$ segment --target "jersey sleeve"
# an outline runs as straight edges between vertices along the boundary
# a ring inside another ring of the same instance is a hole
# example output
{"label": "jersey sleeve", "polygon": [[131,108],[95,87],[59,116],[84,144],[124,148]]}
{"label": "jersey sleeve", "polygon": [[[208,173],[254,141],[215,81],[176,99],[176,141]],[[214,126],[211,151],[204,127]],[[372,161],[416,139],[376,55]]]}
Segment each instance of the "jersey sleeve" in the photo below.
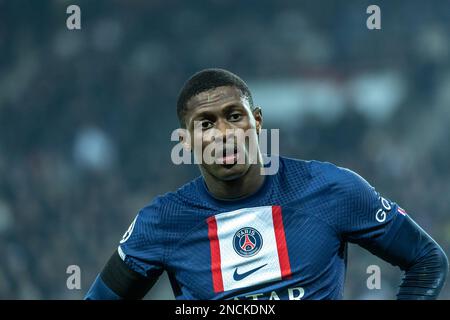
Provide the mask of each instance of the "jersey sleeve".
{"label": "jersey sleeve", "polygon": [[157,277],[162,273],[164,266],[164,259],[167,241],[165,241],[165,235],[163,231],[163,226],[164,206],[161,198],[157,197],[152,203],[140,210],[120,241],[117,251],[120,257],[130,269],[146,277]]}
{"label": "jersey sleeve", "polygon": [[334,187],[338,195],[337,200],[338,207],[335,224],[343,240],[358,244],[384,260],[405,271],[397,296],[398,299],[436,299],[445,283],[448,271],[448,260],[442,248],[416,223],[411,218],[407,213],[394,202],[380,195],[370,184],[357,174],[345,169],[341,169],[340,177]]}
{"label": "jersey sleeve", "polygon": [[336,196],[337,208],[333,223],[343,240],[349,242],[358,244],[376,254],[381,250],[389,246],[394,238],[396,233],[405,219],[406,213],[397,203],[383,196],[378,192],[364,179],[353,171],[342,168],[338,168],[339,172],[336,175],[336,180],[333,184],[333,192]]}

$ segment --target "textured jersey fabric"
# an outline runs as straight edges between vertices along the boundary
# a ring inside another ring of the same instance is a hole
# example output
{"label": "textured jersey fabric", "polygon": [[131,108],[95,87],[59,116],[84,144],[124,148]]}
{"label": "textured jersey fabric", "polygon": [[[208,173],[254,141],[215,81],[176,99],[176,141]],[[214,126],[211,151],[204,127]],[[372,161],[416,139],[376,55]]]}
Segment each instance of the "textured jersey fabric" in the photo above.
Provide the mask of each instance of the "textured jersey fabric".
{"label": "textured jersey fabric", "polygon": [[346,266],[346,242],[356,243],[375,253],[380,252],[389,247],[406,214],[397,204],[383,197],[361,177],[348,169],[338,167],[330,163],[315,161],[306,161],[280,157],[280,166],[277,175],[266,176],[263,186],[253,195],[237,201],[218,200],[209,193],[202,177],[198,177],[177,190],[158,197],[140,211],[120,242],[118,250],[121,257],[130,268],[147,277],[157,277],[165,269],[168,273],[176,299],[342,299]]}

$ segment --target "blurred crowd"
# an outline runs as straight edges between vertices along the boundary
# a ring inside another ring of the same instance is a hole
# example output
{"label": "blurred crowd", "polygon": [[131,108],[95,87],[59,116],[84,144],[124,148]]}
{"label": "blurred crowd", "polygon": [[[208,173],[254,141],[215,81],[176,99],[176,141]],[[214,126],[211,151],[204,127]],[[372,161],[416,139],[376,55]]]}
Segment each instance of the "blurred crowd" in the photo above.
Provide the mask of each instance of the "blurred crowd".
{"label": "blurred crowd", "polygon": [[[175,189],[199,174],[195,166],[175,166],[170,159],[170,134],[178,125],[175,108],[178,91],[190,74],[207,67],[223,67],[240,75],[254,90],[254,101],[262,107],[265,128],[280,128],[280,154],[292,157],[328,161],[357,171],[388,198],[397,202],[450,254],[450,126],[450,1],[380,1],[382,30],[368,30],[366,25],[368,1],[333,1],[328,4],[311,1],[155,1],[80,1],[82,30],[67,30],[66,25],[66,8],[72,1],[0,1],[0,238],[3,256],[0,262],[0,299],[80,299],[115,248],[137,212],[155,196]],[[401,276],[398,270],[355,246],[351,245],[345,299],[393,299]],[[382,266],[382,290],[368,290],[366,267],[374,264]],[[81,290],[68,290],[66,268],[77,264],[81,270]],[[164,277],[147,299],[171,298],[169,284]],[[441,298],[450,299],[450,284],[442,290]]]}

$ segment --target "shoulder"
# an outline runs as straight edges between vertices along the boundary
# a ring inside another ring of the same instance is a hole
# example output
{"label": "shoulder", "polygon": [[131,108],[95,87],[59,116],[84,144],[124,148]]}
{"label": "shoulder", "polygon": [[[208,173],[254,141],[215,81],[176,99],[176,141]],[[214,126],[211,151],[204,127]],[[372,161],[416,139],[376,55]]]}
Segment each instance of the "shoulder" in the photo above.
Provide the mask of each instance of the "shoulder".
{"label": "shoulder", "polygon": [[310,165],[311,161],[304,160],[281,156],[279,158],[280,165],[279,169],[282,175],[286,175],[288,177],[310,177]]}
{"label": "shoulder", "polygon": [[320,198],[321,202],[330,207],[317,213],[318,217],[325,221],[339,232],[356,228],[362,228],[370,222],[373,216],[381,205],[381,199],[375,189],[362,177],[357,173],[347,168],[338,166],[329,162],[311,161],[311,171],[314,194]]}
{"label": "shoulder", "polygon": [[330,181],[334,179],[344,179],[347,177],[351,177],[357,174],[349,169],[342,167],[340,167],[332,163],[315,160],[307,160],[284,157],[280,157],[280,162],[283,169],[289,173],[292,171],[302,171],[302,173],[308,174],[311,178],[318,177],[329,179]]}
{"label": "shoulder", "polygon": [[322,184],[326,186],[331,190],[342,195],[352,196],[367,192],[375,192],[373,187],[361,176],[357,173],[348,168],[342,167],[332,163],[313,160],[308,162],[308,169],[312,179],[314,179],[318,184]]}
{"label": "shoulder", "polygon": [[198,192],[196,192],[197,188],[198,178],[196,178],[179,187],[177,190],[158,195],[155,197],[140,210],[138,214],[150,219],[159,221],[160,222],[166,218],[177,214],[190,205],[189,201],[193,200]]}
{"label": "shoulder", "polygon": [[349,180],[358,179],[362,179],[359,175],[347,168],[341,167],[329,162],[324,162],[316,160],[304,160],[286,157],[280,157],[280,162],[283,169],[284,173],[288,175],[292,175],[296,173],[300,173],[303,175],[313,179],[319,179],[329,183],[344,183]]}

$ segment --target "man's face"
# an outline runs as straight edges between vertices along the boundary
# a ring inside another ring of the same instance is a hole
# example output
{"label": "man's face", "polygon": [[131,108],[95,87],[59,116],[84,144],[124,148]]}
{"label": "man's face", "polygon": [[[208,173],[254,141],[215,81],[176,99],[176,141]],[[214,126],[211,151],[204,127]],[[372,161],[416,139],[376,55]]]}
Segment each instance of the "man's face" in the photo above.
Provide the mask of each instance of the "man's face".
{"label": "man's face", "polygon": [[[186,127],[191,135],[190,148],[194,149],[195,145],[201,146],[202,155],[210,153],[215,161],[211,164],[207,164],[202,157],[201,168],[219,180],[231,180],[236,179],[246,174],[251,164],[249,159],[255,159],[259,154],[258,137],[256,132],[261,129],[262,118],[259,107],[252,111],[247,99],[237,87],[223,86],[200,93],[188,100],[185,116]],[[238,131],[247,133],[245,141],[237,138]],[[257,148],[249,148],[250,145]]]}

